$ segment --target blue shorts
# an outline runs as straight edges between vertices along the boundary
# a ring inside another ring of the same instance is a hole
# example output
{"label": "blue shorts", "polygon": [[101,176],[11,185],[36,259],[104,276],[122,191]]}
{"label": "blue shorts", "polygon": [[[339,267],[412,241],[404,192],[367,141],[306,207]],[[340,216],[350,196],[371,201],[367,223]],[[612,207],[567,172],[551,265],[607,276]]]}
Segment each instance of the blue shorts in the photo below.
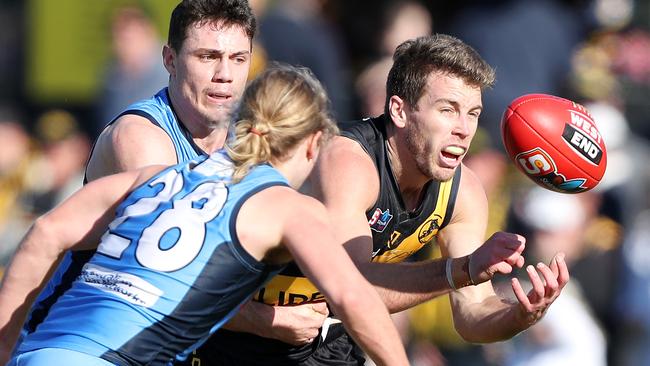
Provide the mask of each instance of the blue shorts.
{"label": "blue shorts", "polygon": [[114,366],[113,364],[101,358],[84,353],[60,348],[43,348],[36,350],[27,352],[16,355],[9,363],[8,366],[68,366],[73,365],[96,366]]}

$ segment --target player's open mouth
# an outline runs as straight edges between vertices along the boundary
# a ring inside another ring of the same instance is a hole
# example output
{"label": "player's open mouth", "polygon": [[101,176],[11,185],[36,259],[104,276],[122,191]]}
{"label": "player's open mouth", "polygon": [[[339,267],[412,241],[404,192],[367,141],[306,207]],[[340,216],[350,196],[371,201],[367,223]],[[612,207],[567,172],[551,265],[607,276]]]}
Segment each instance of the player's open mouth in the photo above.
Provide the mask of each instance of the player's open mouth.
{"label": "player's open mouth", "polygon": [[442,150],[441,154],[444,162],[452,166],[456,166],[459,162],[461,157],[465,154],[466,150],[464,147],[456,146],[447,146]]}

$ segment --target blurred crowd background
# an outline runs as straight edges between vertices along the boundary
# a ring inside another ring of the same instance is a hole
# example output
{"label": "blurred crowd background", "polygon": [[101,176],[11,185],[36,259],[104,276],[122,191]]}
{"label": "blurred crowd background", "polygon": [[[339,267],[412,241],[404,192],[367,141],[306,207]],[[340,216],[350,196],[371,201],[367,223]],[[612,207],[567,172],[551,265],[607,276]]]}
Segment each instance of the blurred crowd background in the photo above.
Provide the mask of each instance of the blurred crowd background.
{"label": "blurred crowd background", "polygon": [[[384,86],[394,48],[405,39],[432,33],[451,33],[476,48],[497,71],[497,85],[484,93],[484,110],[473,148],[466,161],[484,182],[491,204],[488,236],[501,229],[527,235],[526,262],[547,261],[558,250],[566,252],[572,275],[572,282],[539,325],[507,342],[484,346],[465,344],[454,331],[446,296],[393,317],[402,331],[413,365],[650,365],[650,0],[460,0],[456,1],[378,0],[251,0],[261,26],[255,42],[251,77],[274,60],[309,66],[322,81],[330,94],[334,114],[340,121],[381,114],[385,98]],[[165,42],[169,16],[177,0],[58,0],[1,0],[0,5],[0,267],[6,265],[16,245],[34,218],[48,210],[81,185],[84,165],[94,138],[105,124],[131,102],[151,96],[167,83],[167,74],[161,63],[161,46]],[[526,93],[551,93],[581,102],[591,111],[608,147],[608,170],[598,189],[577,195],[565,195],[536,188],[515,169],[504,156],[499,129],[500,117],[508,102]],[[506,277],[494,283],[505,294],[512,293]],[[419,258],[439,256],[434,246]]]}

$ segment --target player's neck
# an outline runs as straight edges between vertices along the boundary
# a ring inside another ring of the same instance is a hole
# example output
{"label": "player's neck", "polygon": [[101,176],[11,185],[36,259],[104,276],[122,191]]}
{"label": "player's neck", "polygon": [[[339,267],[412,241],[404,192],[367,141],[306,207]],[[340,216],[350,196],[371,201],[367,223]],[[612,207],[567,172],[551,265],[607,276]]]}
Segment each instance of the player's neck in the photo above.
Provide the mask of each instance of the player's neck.
{"label": "player's neck", "polygon": [[211,133],[204,137],[193,137],[194,142],[204,151],[209,154],[223,147],[225,143],[227,136],[227,128],[217,128],[213,129]]}
{"label": "player's neck", "polygon": [[207,121],[204,116],[192,109],[182,103],[178,103],[180,97],[175,94],[172,88],[169,88],[169,93],[172,105],[177,118],[193,139],[194,143],[205,152],[209,154],[223,147],[228,133],[228,121]]}
{"label": "player's neck", "polygon": [[405,145],[396,143],[395,136],[391,136],[386,142],[387,153],[391,171],[396,180],[405,205],[408,210],[412,210],[418,207],[422,190],[425,184],[430,180],[421,173],[408,152],[402,146]]}

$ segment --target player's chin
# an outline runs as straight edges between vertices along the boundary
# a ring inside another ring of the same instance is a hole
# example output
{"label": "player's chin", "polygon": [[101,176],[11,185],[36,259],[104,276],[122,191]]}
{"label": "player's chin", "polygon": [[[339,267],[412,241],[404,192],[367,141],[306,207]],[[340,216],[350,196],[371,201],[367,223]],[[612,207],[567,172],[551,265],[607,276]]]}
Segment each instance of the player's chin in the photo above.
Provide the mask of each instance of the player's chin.
{"label": "player's chin", "polygon": [[452,167],[446,167],[438,166],[436,167],[432,167],[428,176],[432,179],[438,181],[447,181],[453,178],[454,175],[458,166]]}
{"label": "player's chin", "polygon": [[217,108],[211,108],[206,111],[205,116],[206,118],[216,124],[221,124],[225,122],[227,125],[230,120],[232,114],[229,108],[223,107],[225,106],[221,106]]}

